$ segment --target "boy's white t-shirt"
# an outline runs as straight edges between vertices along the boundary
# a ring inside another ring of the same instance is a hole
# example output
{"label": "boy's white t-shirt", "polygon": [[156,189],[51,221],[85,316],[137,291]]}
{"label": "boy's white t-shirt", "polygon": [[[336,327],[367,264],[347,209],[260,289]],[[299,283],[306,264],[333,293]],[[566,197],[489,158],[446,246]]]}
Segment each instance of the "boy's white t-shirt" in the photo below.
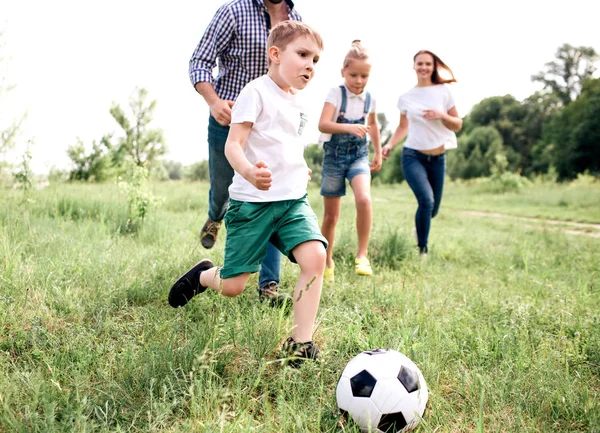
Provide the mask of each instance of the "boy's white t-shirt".
{"label": "boy's white t-shirt", "polygon": [[[344,117],[349,120],[356,120],[363,117],[367,91],[365,90],[360,94],[353,93],[344,85],[346,91],[347,101],[345,116]],[[335,121],[338,117],[342,102],[342,92],[340,86],[335,86],[337,87],[331,88],[325,100],[325,103],[332,103],[335,107],[334,117],[331,120]],[[371,92],[371,98],[369,110],[369,113],[376,113],[376,101]],[[321,133],[319,139],[320,144],[331,140],[332,134]]]}
{"label": "boy's white t-shirt", "polygon": [[306,194],[308,179],[308,167],[304,158],[304,145],[300,138],[307,119],[306,112],[296,96],[283,91],[267,74],[248,83],[239,94],[233,107],[231,123],[253,122],[253,124],[243,150],[247,159],[253,164],[260,160],[265,162],[272,173],[272,184],[270,189],[266,191],[259,190],[235,171],[233,181],[229,188],[230,197],[235,200],[249,202],[270,202],[302,198]]}
{"label": "boy's white t-shirt", "polygon": [[456,136],[454,132],[444,126],[440,119],[434,120],[428,120],[423,117],[424,110],[437,110],[446,112],[455,106],[454,99],[447,85],[442,84],[423,87],[414,87],[400,97],[397,105],[402,115],[405,114],[408,120],[408,132],[404,147],[420,150],[432,150],[444,145],[446,149],[457,148]]}

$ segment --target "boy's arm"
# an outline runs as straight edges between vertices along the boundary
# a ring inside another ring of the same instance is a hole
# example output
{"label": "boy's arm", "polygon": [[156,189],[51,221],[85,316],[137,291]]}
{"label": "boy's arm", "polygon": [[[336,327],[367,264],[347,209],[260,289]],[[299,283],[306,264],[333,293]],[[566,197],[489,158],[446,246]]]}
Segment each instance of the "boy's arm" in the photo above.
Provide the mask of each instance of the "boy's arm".
{"label": "boy's arm", "polygon": [[235,123],[231,125],[227,140],[225,146],[225,155],[233,169],[259,190],[269,190],[272,182],[272,175],[267,165],[264,161],[258,161],[253,165],[249,162],[244,153],[243,149],[253,124],[252,122],[245,122],[241,123]]}
{"label": "boy's arm", "polygon": [[371,165],[371,171],[378,171],[381,169],[382,161],[382,152],[380,138],[380,132],[378,127],[376,113],[372,112],[374,113],[369,113],[368,117],[369,135],[373,144],[374,150],[374,154],[373,159]]}
{"label": "boy's arm", "polygon": [[336,107],[330,102],[325,102],[318,125],[320,132],[328,134],[336,134],[345,133],[354,135],[362,139],[366,134],[368,130],[368,126],[357,124],[346,124],[338,123],[332,120],[335,112]]}

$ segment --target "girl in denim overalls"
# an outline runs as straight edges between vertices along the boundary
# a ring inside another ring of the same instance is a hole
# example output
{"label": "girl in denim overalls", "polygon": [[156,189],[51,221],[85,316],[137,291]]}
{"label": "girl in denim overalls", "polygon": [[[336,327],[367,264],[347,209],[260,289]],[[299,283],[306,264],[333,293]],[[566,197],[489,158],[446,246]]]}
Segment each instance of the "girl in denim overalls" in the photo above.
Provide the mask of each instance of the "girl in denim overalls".
{"label": "girl in denim overalls", "polygon": [[[379,131],[377,123],[374,98],[365,89],[370,73],[371,66],[367,52],[358,41],[354,41],[352,47],[346,55],[341,73],[344,80],[344,84],[331,90],[327,96],[319,122],[319,129],[322,133],[320,141],[324,143],[324,156],[322,172],[321,194],[324,198],[324,214],[321,231],[328,241],[325,281],[332,282],[334,278],[333,248],[335,237],[335,229],[341,209],[341,197],[346,194],[346,177],[354,193],[357,215],[356,222],[358,238],[358,249],[355,261],[355,272],[359,275],[371,276],[372,270],[367,254],[372,222],[372,211],[370,189],[371,171],[378,171],[381,167],[382,157]],[[369,164],[367,134],[368,132],[375,150],[372,163]]]}

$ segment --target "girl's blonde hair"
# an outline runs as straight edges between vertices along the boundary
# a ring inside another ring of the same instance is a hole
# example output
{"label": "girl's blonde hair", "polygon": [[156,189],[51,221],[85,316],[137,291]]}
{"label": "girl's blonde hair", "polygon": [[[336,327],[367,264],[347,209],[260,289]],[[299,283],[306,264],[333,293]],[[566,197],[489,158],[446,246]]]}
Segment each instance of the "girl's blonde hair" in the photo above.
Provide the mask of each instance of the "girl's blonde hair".
{"label": "girl's blonde hair", "polygon": [[[428,54],[432,56],[434,64],[433,71],[431,79],[433,84],[445,84],[455,82],[457,82],[452,71],[437,55],[432,52],[428,50],[421,50],[415,54],[413,58],[413,62],[417,62],[416,61],[417,56],[424,54]],[[439,72],[444,70],[449,73],[451,78],[442,78]]]}
{"label": "girl's blonde hair", "polygon": [[343,67],[344,68],[348,67],[352,60],[367,60],[369,57],[367,50],[365,49],[360,40],[354,40],[350,49],[347,53],[344,60]]}
{"label": "girl's blonde hair", "polygon": [[[323,40],[319,33],[306,24],[298,21],[286,20],[279,23],[272,28],[267,39],[267,52],[271,46],[275,46],[284,51],[288,45],[298,37],[305,36],[312,38],[319,48],[321,50],[323,50]],[[271,62],[269,57],[269,64]]]}

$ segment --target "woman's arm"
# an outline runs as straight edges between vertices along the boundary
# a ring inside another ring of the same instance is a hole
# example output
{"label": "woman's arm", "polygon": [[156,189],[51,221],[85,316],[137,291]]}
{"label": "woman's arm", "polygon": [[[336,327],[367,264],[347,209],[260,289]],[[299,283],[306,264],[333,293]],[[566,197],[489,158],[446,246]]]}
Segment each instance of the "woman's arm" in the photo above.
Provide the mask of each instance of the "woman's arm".
{"label": "woman's arm", "polygon": [[408,130],[408,120],[405,114],[401,114],[398,126],[394,132],[392,136],[386,145],[382,149],[382,155],[384,160],[386,160],[389,154],[396,145],[406,137]]}
{"label": "woman's arm", "polygon": [[455,106],[453,107],[446,113],[436,110],[424,110],[423,117],[428,120],[441,120],[444,126],[452,131],[457,132],[462,128],[463,121],[459,116]]}
{"label": "woman's arm", "polygon": [[382,161],[382,153],[379,128],[377,121],[377,117],[376,113],[369,113],[368,118],[369,136],[373,145],[374,149],[374,153],[373,158],[371,165],[371,171],[378,171],[381,169]]}

